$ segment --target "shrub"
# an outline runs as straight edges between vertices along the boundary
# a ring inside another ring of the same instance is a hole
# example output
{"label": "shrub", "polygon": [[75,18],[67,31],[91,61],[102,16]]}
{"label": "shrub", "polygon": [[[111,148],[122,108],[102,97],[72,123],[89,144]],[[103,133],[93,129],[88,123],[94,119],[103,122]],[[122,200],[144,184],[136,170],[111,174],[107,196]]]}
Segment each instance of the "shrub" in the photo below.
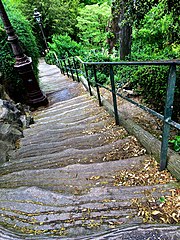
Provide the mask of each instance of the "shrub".
{"label": "shrub", "polygon": [[175,139],[169,140],[169,143],[173,144],[173,147],[176,152],[180,152],[180,136],[177,135],[173,138]]}
{"label": "shrub", "polygon": [[[0,21],[0,40],[1,38],[0,45],[1,50],[0,57],[0,71],[2,76],[1,81],[5,87],[6,91],[9,93],[10,97],[16,101],[24,101],[26,96],[25,95],[25,91],[22,80],[19,77],[13,66],[15,62],[11,48],[9,43],[7,43],[7,36],[5,31],[3,25],[2,21]],[[36,77],[38,74],[38,59],[39,55],[35,39],[31,27],[29,23],[21,13],[15,9],[9,4],[5,4],[5,7],[12,25],[16,32],[19,37],[20,43],[26,55],[32,58],[33,63],[33,67]]]}
{"label": "shrub", "polygon": [[58,57],[58,58],[62,59],[63,58],[74,56],[78,56],[82,54],[83,50],[83,48],[81,44],[79,44],[71,39],[71,37],[66,34],[67,35],[53,35],[52,42],[53,43],[49,43],[49,47],[50,51],[48,53],[46,57],[46,62],[47,60],[50,64],[53,58],[53,52],[55,52]]}
{"label": "shrub", "polygon": [[[177,41],[172,43],[172,27],[177,28],[173,24],[173,17],[172,13],[167,13],[166,9],[167,9],[166,1],[161,1],[158,5],[153,7],[145,16],[143,20],[140,23],[138,29],[134,27],[133,32],[133,40],[131,58],[134,61],[159,60],[178,59],[180,56],[180,45]],[[130,80],[134,88],[138,88],[145,101],[152,106],[156,110],[163,112],[164,105],[165,101],[168,71],[168,67],[140,67],[132,72]],[[178,99],[180,99],[179,70],[179,66],[177,69],[177,81],[175,94],[174,111],[174,118],[176,121],[179,116],[180,118],[180,111]]]}

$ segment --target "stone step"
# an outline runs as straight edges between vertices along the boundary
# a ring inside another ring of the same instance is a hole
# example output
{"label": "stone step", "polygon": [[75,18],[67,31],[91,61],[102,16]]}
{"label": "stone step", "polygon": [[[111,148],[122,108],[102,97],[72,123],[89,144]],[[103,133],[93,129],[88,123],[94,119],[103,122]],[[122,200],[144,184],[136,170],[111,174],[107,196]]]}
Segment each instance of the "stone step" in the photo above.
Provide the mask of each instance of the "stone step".
{"label": "stone step", "polygon": [[79,83],[70,81],[66,79],[61,78],[54,76],[56,77],[47,77],[50,79],[48,80],[54,83],[52,84],[48,84],[44,82],[43,84],[40,84],[43,89],[50,98],[49,99],[51,104],[52,97],[56,97],[56,101],[54,102],[60,101],[64,101],[80,95],[83,88],[82,87]]}
{"label": "stone step", "polygon": [[23,133],[24,135],[24,139],[23,137],[22,141],[33,136],[37,134],[39,135],[44,134],[50,134],[52,135],[60,133],[64,133],[64,134],[71,131],[76,130],[81,132],[86,131],[87,134],[90,134],[90,132],[95,133],[93,132],[97,133],[109,128],[114,126],[114,122],[113,125],[111,119],[108,119],[104,120],[98,121],[102,115],[103,114],[99,114],[98,117],[90,117],[88,121],[84,120],[82,120],[72,123],[59,123],[59,122],[52,125],[42,125],[38,126],[35,124],[31,125],[30,128],[25,129]]}
{"label": "stone step", "polygon": [[[30,144],[39,143],[46,141],[49,142],[58,141],[62,141],[66,139],[70,138],[74,136],[81,136],[88,135],[96,133],[100,133],[107,129],[108,132],[108,127],[104,126],[101,125],[106,122],[104,120],[102,124],[90,124],[92,123],[88,124],[87,123],[82,125],[78,125],[84,121],[78,121],[74,123],[76,124],[67,123],[69,124],[61,123],[53,123],[52,126],[53,129],[50,128],[48,123],[35,126],[24,133],[25,138],[22,138],[21,143],[22,141],[22,145],[26,145]],[[112,132],[117,130],[118,137],[122,133],[123,136],[127,136],[126,131],[121,130],[120,126],[119,128],[114,128],[111,130]],[[93,117],[93,120],[97,121],[97,116],[95,120]],[[30,136],[28,133],[31,132]],[[90,127],[94,126],[94,128]],[[43,136],[44,140],[42,138]]]}
{"label": "stone step", "polygon": [[[152,223],[154,224],[144,224],[122,225],[116,228],[113,227],[107,230],[98,232],[98,233],[90,233],[83,236],[75,236],[72,238],[67,237],[65,233],[65,236],[61,236],[61,239],[72,240],[101,240],[108,239],[115,240],[119,239],[132,240],[137,240],[141,239],[143,240],[152,239],[162,239],[166,240],[173,239],[180,239],[180,228],[178,225],[164,224],[156,224]],[[30,234],[22,233],[15,233],[0,226],[0,239],[7,240],[14,240],[35,239],[32,237],[31,239]],[[55,239],[57,240],[57,236],[49,235],[44,233],[44,235],[41,234],[37,235],[36,233],[36,240],[40,239],[41,240],[51,240]]]}
{"label": "stone step", "polygon": [[[39,128],[39,126],[37,126],[32,129],[26,130],[24,133],[25,138],[21,139],[22,145],[23,146],[31,144],[39,143],[44,142],[47,138],[47,143],[52,142],[57,142],[63,141],[70,138],[75,137],[89,135],[93,136],[95,134],[101,134],[101,135],[113,140],[112,138],[117,139],[121,139],[127,137],[128,135],[127,131],[123,128],[119,126],[114,126],[114,124],[110,125],[106,125],[110,122],[108,121],[103,121],[101,122],[89,124],[76,124],[68,125],[68,126],[64,124],[59,125],[55,125],[53,129],[45,128]],[[44,141],[41,139],[44,138]]]}
{"label": "stone step", "polygon": [[[44,108],[44,111],[51,111],[51,109],[55,109],[61,107],[59,108],[74,106],[72,105],[80,103],[85,102],[87,102],[85,101],[93,99],[89,97],[88,94],[84,93],[82,95],[75,97],[72,99],[67,100],[65,101],[57,102],[50,106],[47,107],[49,108]],[[36,113],[38,114],[42,112],[41,109],[39,112],[37,109]]]}
{"label": "stone step", "polygon": [[[89,130],[92,125],[93,129],[99,128],[98,129],[102,127],[102,125],[106,126],[109,121],[110,125],[112,124],[111,118],[110,120],[108,116],[102,113],[100,113],[96,116],[91,116],[85,119],[83,119],[76,121],[67,123],[56,121],[58,122],[53,122],[53,124],[40,124],[42,125],[32,124],[30,128],[25,130],[24,133],[24,134],[26,138],[28,134],[33,135],[39,132],[49,130],[56,130],[61,132],[67,128],[78,128],[85,129]],[[26,139],[22,138],[23,141]]]}
{"label": "stone step", "polygon": [[144,152],[137,142],[135,142],[133,137],[126,137],[128,138],[118,140],[112,143],[102,146],[90,149],[85,149],[81,150],[70,148],[61,152],[54,153],[45,155],[19,159],[20,158],[8,162],[3,164],[0,168],[0,174],[6,174],[14,171],[14,172],[22,170],[31,169],[37,169],[56,168],[65,166],[77,163],[90,163],[107,161],[111,161],[115,160],[124,159],[144,154]]}
{"label": "stone step", "polygon": [[64,121],[64,119],[71,118],[73,123],[74,116],[76,118],[75,122],[76,121],[79,119],[76,117],[89,114],[89,116],[94,116],[103,110],[98,107],[94,107],[94,104],[90,104],[85,106],[84,106],[76,108],[77,109],[70,109],[66,111],[61,111],[59,108],[59,112],[55,113],[57,114],[52,114],[51,112],[42,118],[41,116],[39,117],[38,115],[35,119],[35,120],[37,124],[52,121]]}
{"label": "stone step", "polygon": [[36,113],[36,116],[38,113],[38,119],[41,118],[46,117],[50,115],[54,115],[62,113],[66,111],[70,111],[75,109],[80,108],[84,106],[87,106],[92,103],[96,106],[98,104],[95,104],[93,99],[86,99],[83,101],[75,103],[77,102],[75,102],[72,104],[71,105],[69,104],[65,106],[61,104],[60,105],[56,105],[56,106],[55,108],[53,104],[53,107],[43,110],[40,112]]}
{"label": "stone step", "polygon": [[[57,237],[66,234],[70,237],[86,235],[97,231],[102,231],[111,228],[111,226],[119,227],[123,224],[133,224],[142,223],[142,219],[137,216],[137,211],[134,207],[133,209],[131,200],[139,198],[146,199],[144,192],[148,190],[149,191],[153,188],[158,189],[154,195],[161,197],[160,189],[163,187],[157,186],[133,187],[120,187],[122,188],[98,187],[94,188],[88,193],[84,195],[64,195],[59,193],[55,193],[51,191],[43,190],[36,187],[25,188],[23,187],[16,189],[0,189],[0,202],[1,226],[7,226],[17,232],[27,234],[46,234],[53,235]],[[165,185],[163,190],[166,190]]]}
{"label": "stone step", "polygon": [[44,60],[41,61],[40,59],[40,63],[38,67],[38,68],[40,72],[40,74],[39,78],[42,79],[40,78],[44,78],[43,81],[43,82],[46,81],[48,82],[48,80],[47,76],[52,76],[57,73],[61,75],[58,76],[63,76],[60,71],[59,68],[56,67],[56,65],[48,65],[48,68],[47,65],[44,61]]}
{"label": "stone step", "polygon": [[[89,149],[98,147],[103,146],[116,140],[125,138],[129,134],[122,128],[118,127],[110,129],[105,130],[101,128],[102,129],[94,129],[96,130],[91,129],[88,131],[87,129],[83,129],[81,125],[77,128],[72,128],[60,129],[63,131],[50,130],[39,132],[36,134],[26,137],[25,141],[21,141],[20,148],[21,149],[17,149],[11,157],[13,159],[35,156],[44,155],[62,151],[69,148],[80,149]],[[48,139],[48,141],[44,140]]]}
{"label": "stone step", "polygon": [[[75,114],[73,115],[68,114],[68,111],[63,117],[63,114],[59,116],[59,120],[57,117],[57,119],[52,117],[52,119],[48,118],[44,119],[45,120],[39,119],[36,123],[36,125],[49,124],[47,125],[55,123],[59,121],[62,123],[71,123],[79,121],[86,119],[87,121],[92,117],[98,116],[98,114],[102,113],[102,110],[98,108],[93,109],[95,110],[90,109],[86,109],[81,111],[79,111],[79,115],[75,110]],[[105,117],[107,116],[103,114]]]}
{"label": "stone step", "polygon": [[[88,96],[87,94],[83,94],[82,96],[73,97],[73,98],[63,101],[61,101],[54,103],[50,106],[47,108],[42,109],[46,112],[48,112],[54,110],[60,109],[60,110],[65,108],[67,109],[71,109],[71,105],[73,109],[74,108],[77,106],[82,104],[83,105],[88,105],[88,103],[92,103],[93,101],[94,105],[98,106],[98,105],[93,98]],[[41,109],[38,111],[36,111],[37,114],[41,114]]]}
{"label": "stone step", "polygon": [[141,157],[136,157],[117,161],[113,161],[97,163],[68,165],[68,166],[61,168],[46,169],[32,170],[23,170],[16,172],[11,173],[0,177],[0,184],[2,188],[16,188],[22,186],[36,186],[40,188],[44,188],[50,190],[74,194],[75,192],[84,193],[88,191],[93,187],[96,187],[112,185],[114,179],[113,177],[118,171],[128,169],[138,169],[141,167],[142,163],[148,156],[139,156]]}

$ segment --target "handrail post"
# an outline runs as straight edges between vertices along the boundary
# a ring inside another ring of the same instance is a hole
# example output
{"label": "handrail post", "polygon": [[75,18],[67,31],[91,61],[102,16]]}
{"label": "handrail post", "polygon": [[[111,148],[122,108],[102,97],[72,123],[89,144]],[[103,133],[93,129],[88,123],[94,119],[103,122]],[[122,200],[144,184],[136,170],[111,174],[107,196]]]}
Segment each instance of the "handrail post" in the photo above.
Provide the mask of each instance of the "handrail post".
{"label": "handrail post", "polygon": [[89,79],[88,72],[86,64],[84,64],[85,69],[86,77],[88,84],[89,92],[91,97],[93,95],[91,89],[91,87]]}
{"label": "handrail post", "polygon": [[58,62],[61,73],[63,73],[63,68],[60,60],[58,58]]}
{"label": "handrail post", "polygon": [[94,64],[93,67],[95,80],[95,84],[97,92],[97,94],[99,102],[99,106],[102,106],[101,98],[99,88],[97,76],[96,72],[96,68]]}
{"label": "handrail post", "polygon": [[70,70],[70,71],[73,81],[75,81],[74,74],[73,76],[73,71],[71,67],[70,59],[68,57],[68,63]]}
{"label": "handrail post", "polygon": [[64,63],[66,71],[67,76],[69,77],[68,68],[67,70],[66,60],[64,58],[63,62],[64,60]]}
{"label": "handrail post", "polygon": [[174,94],[175,90],[176,78],[176,65],[174,64],[172,64],[169,70],[168,83],[166,95],[166,100],[164,112],[163,132],[162,137],[161,151],[160,160],[160,170],[164,170],[166,168],[167,164],[167,160],[168,144],[169,137],[170,131],[170,126],[166,121],[171,119],[173,108]]}
{"label": "handrail post", "polygon": [[63,62],[64,63],[62,59],[60,60],[62,67],[62,72],[65,76],[65,66],[63,66]]}
{"label": "handrail post", "polygon": [[73,59],[74,66],[76,73],[77,77],[77,81],[80,82],[79,76],[76,63],[74,56]]}
{"label": "handrail post", "polygon": [[117,104],[116,92],[114,91],[116,91],[115,87],[114,78],[113,66],[111,64],[110,66],[110,77],[112,92],[113,103],[114,109],[115,119],[116,125],[119,125],[120,124],[119,119]]}

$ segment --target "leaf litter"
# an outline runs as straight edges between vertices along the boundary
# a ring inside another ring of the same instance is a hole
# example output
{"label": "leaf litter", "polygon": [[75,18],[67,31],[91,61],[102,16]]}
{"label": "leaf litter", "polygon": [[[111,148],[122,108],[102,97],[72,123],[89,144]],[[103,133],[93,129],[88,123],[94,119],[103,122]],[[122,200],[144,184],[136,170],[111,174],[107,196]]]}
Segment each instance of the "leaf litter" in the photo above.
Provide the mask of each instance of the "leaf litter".
{"label": "leaf litter", "polygon": [[[149,222],[160,223],[172,224],[176,224],[180,223],[180,189],[175,187],[166,191],[161,191],[162,196],[158,197],[153,197],[153,192],[157,191],[155,187],[150,190],[144,191],[146,197],[141,199],[132,199],[132,207],[137,208],[138,212],[138,216],[142,217],[145,223]],[[172,176],[167,170],[159,171],[159,164],[152,158],[145,160],[142,164],[142,168],[133,170],[123,170],[119,172],[112,178],[114,179],[113,186],[152,186],[162,184],[175,183],[176,179],[172,177]]]}
{"label": "leaf litter", "polygon": [[[116,172],[116,175],[111,176],[112,181],[107,183],[112,184],[116,187],[126,186],[124,187],[139,186],[152,186],[152,189],[144,190],[143,192],[145,196],[141,198],[132,199],[131,207],[137,209],[137,215],[142,218],[144,223],[157,223],[176,224],[180,223],[180,189],[173,187],[171,190],[170,188],[161,190],[157,189],[157,186],[161,185],[165,185],[177,183],[177,180],[174,178],[172,176],[168,170],[159,171],[159,165],[153,157],[148,157],[142,162],[142,166],[140,168],[136,168],[123,170]],[[99,181],[103,176],[93,176],[89,178],[95,181]],[[161,192],[157,194],[153,194],[160,191]]]}

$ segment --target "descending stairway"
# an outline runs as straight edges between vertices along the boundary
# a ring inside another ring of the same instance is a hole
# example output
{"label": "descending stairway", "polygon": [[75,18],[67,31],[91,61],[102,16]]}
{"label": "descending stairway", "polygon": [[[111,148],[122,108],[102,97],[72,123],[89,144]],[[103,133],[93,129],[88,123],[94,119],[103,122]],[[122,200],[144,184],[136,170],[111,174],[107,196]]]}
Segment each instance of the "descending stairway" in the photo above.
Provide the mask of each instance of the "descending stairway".
{"label": "descending stairway", "polygon": [[35,113],[35,124],[24,131],[24,137],[20,143],[20,148],[11,154],[11,160],[0,167],[0,239],[57,239],[73,237],[79,239],[97,232],[128,224],[141,224],[142,220],[137,213],[137,209],[133,207],[132,200],[137,198],[141,199],[145,197],[145,192],[154,189],[153,196],[161,196],[162,191],[167,189],[166,185],[120,187],[113,184],[113,176],[119,171],[126,169],[137,169],[141,168],[143,161],[149,158],[134,137],[129,135],[123,127],[114,125],[114,119],[110,117],[103,107],[99,107],[97,101],[86,92],[80,83],[74,82],[61,74],[55,66],[48,66],[42,59],[39,66],[41,86],[48,95],[50,102],[48,107],[39,109]]}

